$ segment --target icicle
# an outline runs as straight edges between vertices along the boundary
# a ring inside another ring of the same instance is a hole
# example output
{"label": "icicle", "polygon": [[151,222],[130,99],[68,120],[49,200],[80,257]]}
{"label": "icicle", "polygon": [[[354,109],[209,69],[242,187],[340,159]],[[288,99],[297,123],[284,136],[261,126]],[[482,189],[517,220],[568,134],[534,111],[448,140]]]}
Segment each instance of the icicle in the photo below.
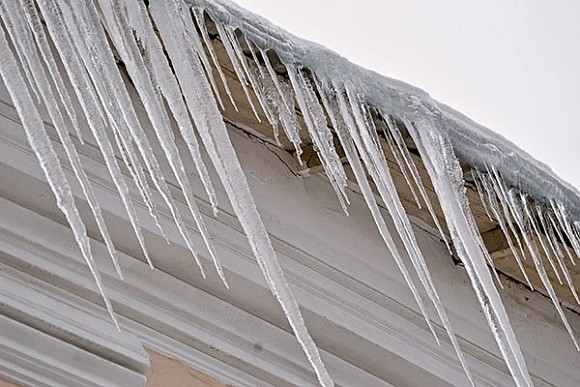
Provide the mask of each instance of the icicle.
{"label": "icicle", "polygon": [[438,230],[450,254],[453,253],[447,237],[444,232],[437,215],[430,200],[417,168],[404,142],[404,140],[395,122],[391,118],[390,116],[386,115],[386,122],[390,131],[393,135],[400,151],[407,166],[411,172],[414,181],[418,188],[422,198],[427,207],[436,227]]}
{"label": "icicle", "polygon": [[327,125],[326,118],[308,80],[306,80],[302,74],[292,68],[288,68],[288,72],[298,103],[311,138],[318,156],[336,193],[344,212],[348,215],[348,211],[347,206],[349,202],[345,189],[347,185],[347,178],[341,161],[334,147],[333,140],[333,136]]}
{"label": "icicle", "polygon": [[72,230],[78,245],[95,281],[109,313],[118,330],[119,324],[114,312],[110,301],[105,291],[101,277],[91,252],[90,243],[86,233],[86,229],[75,204],[73,195],[57,155],[45,130],[44,125],[20,72],[19,67],[6,39],[4,29],[0,27],[0,73],[9,92],[22,122],[29,142],[38,159],[56,199],[59,208],[65,216]]}
{"label": "icicle", "polygon": [[[229,289],[221,264],[198,207],[177,148],[174,142],[166,112],[155,97],[155,89],[147,72],[143,59],[137,46],[131,38],[132,34],[128,28],[122,28],[126,23],[124,12],[117,0],[99,0],[103,13],[112,31],[113,42],[126,65],[130,76],[134,83],[150,119],[153,124],[157,137],[166,157],[184,195],[191,213],[213,260],[216,269],[224,285]],[[201,267],[199,260],[197,264]]]}
{"label": "icicle", "polygon": [[554,236],[551,229],[548,229],[546,219],[545,221],[544,211],[542,207],[536,204],[536,212],[541,226],[545,233],[545,237],[548,243],[553,254],[557,260],[561,270],[572,293],[577,303],[580,304],[580,300],[576,290],[569,272],[564,261],[564,257],[556,242],[554,240]]}
{"label": "icicle", "polygon": [[408,167],[403,160],[403,157],[400,151],[396,146],[393,140],[391,135],[383,125],[382,131],[391,152],[394,157],[397,164],[410,190],[416,204],[420,210],[422,206],[415,189],[413,185],[407,172]]}
{"label": "icicle", "polygon": [[[268,106],[264,93],[257,78],[256,77],[249,66],[246,59],[237,36],[234,30],[227,28],[218,27],[218,30],[222,36],[222,40],[227,38],[228,42],[224,44],[229,55],[228,46],[231,47],[231,51],[235,54],[237,60],[232,59],[236,72],[243,86],[249,82],[260,105],[269,123],[275,128],[277,127],[277,122]],[[265,79],[265,75],[259,63],[251,44],[244,35],[243,35],[255,64],[263,79]],[[240,77],[239,71],[243,75]],[[222,29],[225,36],[222,35]],[[260,122],[260,118],[257,115],[257,117]]]}
{"label": "icicle", "polygon": [[384,157],[384,153],[380,144],[379,135],[370,110],[364,101],[362,98],[358,98],[358,111],[361,115],[364,120],[366,127],[368,127],[368,132],[372,141],[377,149],[379,149],[381,155]]}
{"label": "icicle", "polygon": [[238,111],[238,108],[233,97],[226,78],[220,65],[214,48],[210,38],[204,18],[204,10],[200,8],[194,7],[193,12],[198,26],[199,26],[204,43],[208,50],[212,59],[212,61],[219,75],[225,90],[232,104],[236,111]]}
{"label": "icicle", "polygon": [[[13,46],[20,65],[23,70],[25,75],[24,80],[25,84],[29,85],[31,93],[34,95],[36,101],[39,102],[41,101],[40,94],[38,87],[34,81],[33,71],[30,67],[28,62],[25,57],[26,53],[26,49],[20,44],[23,43],[19,40],[11,42]],[[15,27],[11,19],[6,19],[6,17],[3,21],[6,29],[8,31],[14,30]]]}
{"label": "icicle", "polygon": [[32,32],[28,29],[23,10],[17,2],[11,2],[7,10],[4,0],[0,0],[0,10],[3,20],[10,20],[13,28],[9,28],[9,33],[13,41],[19,41],[19,45],[23,50],[23,58],[28,64],[34,75],[32,82],[36,84],[51,119],[64,148],[71,165],[94,216],[99,230],[104,240],[118,275],[123,278],[115,249],[105,223],[98,201],[83,167],[79,156],[67,130],[60,110],[58,106],[47,76],[33,41]]}
{"label": "icicle", "polygon": [[[459,170],[456,170],[456,175],[451,176],[456,179],[454,183],[459,187],[461,187],[462,195],[458,198],[462,200],[462,207],[465,208],[464,216],[469,226],[471,233],[475,238],[475,240],[480,250],[491,268],[496,280],[502,289],[504,289],[494,262],[486,247],[480,234],[473,214],[469,209],[469,202],[466,194],[465,193],[466,189],[464,184],[463,173],[460,167]],[[455,163],[456,159],[453,148],[449,142],[442,142],[441,145],[444,152],[444,156],[448,158],[447,162]],[[405,125],[408,127],[412,125],[408,120]]]}
{"label": "icicle", "polygon": [[21,4],[25,11],[25,15],[30,29],[33,33],[37,46],[40,50],[51,77],[56,87],[57,92],[64,108],[81,144],[84,144],[80,128],[73,105],[72,101],[61,76],[55,60],[51,52],[47,38],[45,34],[43,25],[33,1],[34,0],[20,0]]}
{"label": "icicle", "polygon": [[[245,56],[239,42],[237,37],[235,31],[231,30],[226,30],[229,36],[230,42],[238,59],[244,73],[245,78],[248,80],[260,105],[270,124],[272,124],[272,118],[261,89],[258,81],[250,69]],[[256,59],[255,64],[259,69],[259,64]],[[254,54],[251,46],[249,46],[249,50]]]}
{"label": "icicle", "polygon": [[[245,44],[250,52],[252,59],[261,79],[262,79],[266,78],[266,74],[260,63],[256,54],[256,50],[252,42],[247,37],[245,34],[242,34]],[[240,44],[239,40],[237,44]]]}
{"label": "icicle", "polygon": [[[515,226],[512,217],[509,201],[507,193],[507,189],[503,180],[496,169],[493,167],[488,168],[488,175],[490,179],[493,190],[501,205],[506,222],[511,231],[515,238],[519,248],[521,255],[525,261],[526,257],[525,250]],[[492,194],[492,190],[490,188],[490,195]]]}
{"label": "icicle", "polygon": [[[207,77],[214,92],[214,95],[222,110],[226,110],[220,95],[210,62],[206,54],[201,41],[197,38],[197,32],[189,11],[179,16],[184,24],[185,28],[182,29],[182,33],[186,34],[186,38],[191,44],[182,48],[193,54],[198,55],[201,61]],[[151,39],[151,42],[158,40],[156,39]],[[138,6],[145,8],[140,3]],[[196,36],[192,36],[194,33]]]}
{"label": "icicle", "polygon": [[462,173],[460,165],[451,151],[445,139],[432,128],[433,123],[419,122],[420,130],[411,124],[407,127],[417,145],[440,201],[457,251],[464,264],[492,332],[514,380],[519,387],[529,387],[533,385],[523,357],[499,294],[494,284],[479,242],[479,236],[475,235],[468,218],[469,208],[462,181]]}
{"label": "icicle", "polygon": [[[161,224],[160,217],[156,202],[153,198],[140,162],[136,157],[135,149],[127,150],[119,134],[119,130],[113,123],[111,125],[117,147],[128,170],[137,188],[139,193],[147,208],[150,215],[154,220],[156,226],[165,240],[167,244],[171,244]],[[112,167],[117,170],[111,173],[115,180],[116,178],[123,179],[121,173],[111,148],[106,151],[108,157],[114,157],[110,162],[116,164]],[[128,204],[124,203],[129,209],[134,208],[129,197],[128,188],[123,180],[116,184],[117,188],[121,187],[124,192],[121,196],[127,195]],[[135,210],[130,210],[130,218],[133,223],[133,218],[137,216]],[[153,268],[152,262],[149,262],[150,266]],[[105,147],[111,147],[110,143]],[[136,228],[140,231],[140,226]],[[127,144],[131,147],[133,145]]]}
{"label": "icicle", "polygon": [[507,189],[503,180],[495,168],[491,167],[491,172],[489,168],[487,174],[480,173],[480,178],[483,183],[489,206],[494,206],[500,218],[502,214],[499,210],[498,206],[498,202],[503,212],[504,223],[507,224],[519,247],[521,256],[526,259],[524,248],[519,237],[519,235],[513,223],[509,205],[509,200],[507,196]]}
{"label": "icicle", "polygon": [[[567,237],[571,244],[576,256],[580,258],[580,243],[577,238],[572,228],[572,224],[567,218],[566,210],[561,204],[552,199],[551,201],[551,205],[556,216],[556,218],[559,222],[561,228]],[[572,262],[575,264],[575,261]]]}
{"label": "icicle", "polygon": [[296,336],[312,365],[322,386],[329,387],[334,385],[323,364],[316,346],[308,332],[298,306],[282,271],[268,235],[258,213],[247,182],[229,138],[227,130],[212,94],[208,81],[204,77],[200,62],[196,59],[186,62],[180,47],[188,43],[179,40],[179,35],[174,32],[184,26],[172,24],[179,19],[174,15],[184,12],[178,4],[169,5],[165,0],[152,0],[150,9],[171,58],[188,107],[199,131],[200,135],[224,186],[260,267],[272,291],[280,303]]}
{"label": "icicle", "polygon": [[[107,113],[111,115],[110,121],[121,122],[127,124],[116,126],[122,129],[119,133],[125,145],[134,140],[156,187],[169,207],[179,230],[205,278],[205,273],[202,267],[190,236],[175,204],[149,142],[138,120],[123,80],[117,68],[112,52],[106,40],[94,9],[87,3],[82,3],[73,8],[63,7],[67,27],[70,31],[75,43],[81,54],[101,99],[105,99],[110,109]],[[86,36],[93,36],[91,46],[86,46]]]}
{"label": "icicle", "polygon": [[[479,232],[475,219],[471,211],[466,211],[464,215],[469,225],[471,232],[475,239],[488,264],[491,268],[494,275],[499,286],[503,289],[503,284],[502,284],[494,261],[486,247],[482,237]],[[463,174],[456,176],[457,180],[457,184],[459,184],[463,187],[464,199],[463,205],[464,205],[466,209],[469,209],[469,202],[465,194],[465,190],[466,190],[464,185]],[[455,158],[455,155],[453,149],[449,143],[446,149],[446,156]]]}
{"label": "icicle", "polygon": [[[116,122],[109,118],[108,121],[113,133],[117,147],[121,154],[124,162],[144,202],[148,209],[150,215],[154,220],[156,226],[169,245],[169,241],[161,224],[159,212],[155,201],[145,175],[144,170],[130,138],[130,132],[124,121]],[[129,209],[131,222],[136,222],[133,227],[137,232],[138,238],[144,239],[140,235],[137,217],[129,195],[128,189],[124,181],[119,183],[125,195],[124,203]],[[111,162],[116,170],[112,175],[115,181],[115,174],[118,179],[123,179],[116,161],[114,153],[112,149],[106,149],[106,158],[112,158]],[[118,107],[113,107],[113,110],[118,112],[114,115],[119,116]],[[99,132],[102,130],[100,121],[97,125]],[[108,138],[104,135],[103,141],[109,142]],[[110,144],[105,146],[109,148]]]}
{"label": "icicle", "polygon": [[62,15],[60,9],[56,3],[38,2],[39,6],[50,33],[74,88],[90,128],[102,153],[108,169],[120,195],[145,256],[150,266],[153,267],[144,244],[144,239],[141,232],[136,212],[132,204],[126,184],[118,166],[102,120],[102,109],[96,98],[94,90],[81,63],[66,29],[62,28],[63,24]]}
{"label": "icicle", "polygon": [[[265,51],[261,50],[260,52],[270,76],[263,79],[266,91],[271,90],[267,94],[270,98],[276,109],[279,119],[282,124],[283,129],[287,137],[292,143],[296,151],[298,161],[302,165],[303,163],[300,157],[303,151],[301,147],[301,139],[299,133],[299,126],[297,120],[294,102],[294,96],[291,91],[292,86],[282,85],[279,80],[277,75],[273,69],[267,54]],[[271,89],[273,85],[274,90]]]}
{"label": "icicle", "polygon": [[[279,100],[279,96],[277,90],[275,90],[271,79],[269,75],[264,74],[262,69],[261,76],[261,86],[264,97],[265,102],[271,118],[269,118],[270,123],[273,129],[274,138],[278,146],[282,147],[282,144],[280,140],[280,130],[279,123],[281,119],[278,116],[279,106],[278,104]],[[261,70],[261,65],[257,67]]]}
{"label": "icicle", "polygon": [[[483,205],[488,207],[492,213],[494,218],[498,223],[502,231],[510,249],[527,284],[533,290],[534,288],[523,265],[520,255],[514,246],[510,232],[506,223],[511,220],[506,220],[500,211],[496,199],[496,195],[492,186],[492,182],[489,176],[483,176],[480,172],[473,170],[474,176],[474,180],[482,192],[480,192],[483,203],[489,202]],[[484,200],[484,192],[486,199]]]}
{"label": "icicle", "polygon": [[284,92],[280,83],[278,79],[278,76],[275,71],[267,54],[265,50],[261,50],[260,52],[267,70],[280,96],[286,110],[290,113],[293,111],[287,103],[284,97]]}
{"label": "icicle", "polygon": [[[151,57],[153,70],[155,73],[158,84],[153,86],[158,87],[165,98],[170,109],[178,125],[181,134],[186,144],[211,203],[214,215],[217,215],[218,209],[218,203],[216,193],[203,160],[197,139],[182,96],[181,90],[165,57],[162,46],[157,37],[146,10],[143,4],[136,0],[128,0],[127,5],[129,16],[133,27],[137,32],[141,40],[146,42],[147,52]],[[201,47],[201,43],[196,39],[189,39],[192,41],[197,41]],[[195,28],[191,25],[194,30],[195,33]]]}
{"label": "icicle", "polygon": [[398,197],[385,159],[376,148],[377,144],[372,139],[362,113],[358,109],[355,97],[347,86],[333,85],[337,90],[338,103],[340,111],[350,135],[354,142],[381,196],[387,207],[421,282],[433,304],[446,330],[461,363],[471,384],[474,385],[472,377],[445,310],[434,286],[427,266],[418,246],[408,218]]}
{"label": "icicle", "polygon": [[236,53],[230,36],[231,32],[225,27],[219,23],[216,23],[216,25],[218,32],[227,54],[233,67],[235,73],[240,82],[245,95],[254,114],[259,123],[261,120],[258,114],[247,87],[248,82],[241,64],[240,63]]}
{"label": "icicle", "polygon": [[404,263],[403,259],[394,241],[377,204],[375,198],[356,150],[353,143],[346,130],[345,123],[342,119],[336,101],[331,105],[331,100],[334,100],[319,82],[316,82],[318,91],[325,109],[336,132],[359,186],[379,231],[386,245],[394,259],[413,295],[430,330],[438,343],[439,341],[426,308],[418,290]]}
{"label": "icicle", "polygon": [[[525,229],[524,220],[524,215],[529,219],[531,216],[525,197],[521,196],[519,203],[514,191],[508,192],[512,211],[525,241],[529,249],[537,271],[543,284],[551,299],[558,313],[576,348],[576,349],[580,351],[580,347],[564,313],[554,289],[548,277],[536,247],[531,238]],[[535,223],[532,223],[532,228],[536,229]],[[519,207],[520,202],[524,212]]]}
{"label": "icicle", "polygon": [[[417,302],[424,317],[438,344],[439,340],[437,337],[421,298],[415,285],[411,278],[399,252],[381,214],[357,154],[351,139],[347,135],[344,122],[339,122],[336,116],[336,109],[332,109],[327,97],[322,97],[323,101],[339,137],[341,143],[361,189],[361,190],[381,235],[395,260]],[[438,312],[462,366],[471,384],[475,385],[470,371],[451,325],[445,312],[437,308]],[[320,95],[323,96],[324,92],[321,91]]]}
{"label": "icicle", "polygon": [[[276,126],[276,121],[266,103],[263,92],[258,80],[249,66],[238,39],[234,30],[224,27],[221,30],[219,29],[222,40],[227,40],[224,45],[228,54],[235,54],[235,59],[231,58],[236,74],[239,78],[243,87],[249,82],[260,105],[268,121],[272,126]],[[194,37],[195,45],[200,53],[200,58],[203,63],[208,61],[203,50],[201,43],[197,38]],[[254,59],[256,67],[261,70],[254,52],[249,42],[245,37],[248,47]],[[185,27],[196,33],[195,27],[188,25],[189,20],[186,21]],[[244,88],[244,90],[251,104],[253,102]],[[256,115],[259,122],[261,122],[260,116]]]}
{"label": "icicle", "polygon": [[474,169],[471,169],[471,173],[474,178],[474,182],[476,186],[476,190],[477,192],[485,212],[488,217],[489,220],[493,222],[497,220],[491,216],[491,211],[487,203],[488,201],[486,197],[484,197],[484,189],[481,182],[481,177],[480,172]]}
{"label": "icicle", "polygon": [[549,218],[549,211],[543,208],[539,212],[540,219],[543,229],[546,231],[548,239],[555,250],[556,255],[563,261],[565,257],[563,252],[560,246],[560,242],[557,238]]}
{"label": "icicle", "polygon": [[554,230],[555,230],[559,240],[560,240],[563,247],[572,264],[575,265],[575,261],[572,253],[565,240],[559,225],[556,219],[555,220],[555,215],[552,211],[552,213],[548,213],[548,218],[553,229]]}
{"label": "icicle", "polygon": [[266,92],[264,81],[267,77],[259,62],[252,44],[245,35],[242,35],[254,62],[254,66],[257,70],[259,75],[259,79],[256,74],[256,71],[252,72],[252,69],[247,70],[251,82],[254,87],[254,91],[260,102],[262,108],[270,124],[274,129],[275,139],[280,146],[278,131],[278,121],[267,103]]}
{"label": "icicle", "polygon": [[526,213],[528,216],[527,222],[531,225],[534,234],[539,242],[545,257],[556,276],[557,279],[560,285],[564,285],[563,284],[560,274],[544,241],[544,239],[539,229],[536,221],[531,210],[530,211],[528,201],[525,196],[521,195],[525,207]]}

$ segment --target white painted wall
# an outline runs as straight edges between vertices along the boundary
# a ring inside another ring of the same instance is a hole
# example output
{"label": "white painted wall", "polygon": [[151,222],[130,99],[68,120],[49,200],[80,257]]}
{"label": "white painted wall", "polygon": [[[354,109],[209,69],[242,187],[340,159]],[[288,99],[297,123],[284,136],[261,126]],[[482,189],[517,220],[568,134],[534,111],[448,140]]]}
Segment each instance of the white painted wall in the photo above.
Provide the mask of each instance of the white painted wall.
{"label": "white painted wall", "polygon": [[[221,214],[214,219],[197,176],[191,175],[210,233],[214,237],[232,289],[227,291],[213,272],[206,252],[200,251],[209,275],[204,281],[165,211],[163,223],[173,244],[166,246],[141,202],[138,207],[151,255],[159,270],[151,271],[144,262],[105,167],[87,134],[89,144],[79,147],[86,170],[93,181],[121,259],[126,278],[124,283],[117,278],[76,184],[75,193],[93,239],[93,247],[114,306],[121,319],[122,333],[116,332],[107,317],[93,283],[28,144],[5,90],[0,93],[0,322],[0,377],[33,386],[111,386],[114,378],[121,386],[141,386],[148,361],[141,344],[192,363],[197,368],[237,386],[316,386],[316,380],[275,299],[270,294],[222,189],[218,188]],[[287,154],[231,128],[231,136],[274,245],[312,333],[332,376],[339,386],[465,386],[467,382],[441,327],[437,328],[444,344],[439,348],[430,335],[410,293],[375,228],[361,196],[352,191],[350,217],[344,216],[326,179],[320,175],[301,179],[291,172],[296,162]],[[454,265],[444,246],[426,230],[417,229],[417,236],[432,271],[435,282],[480,386],[513,386],[463,269]],[[537,386],[580,386],[579,357],[548,300],[506,280],[503,298]],[[574,329],[580,333],[580,316],[569,314]],[[200,235],[192,228],[198,246],[203,246]],[[194,224],[183,210],[188,224]]]}

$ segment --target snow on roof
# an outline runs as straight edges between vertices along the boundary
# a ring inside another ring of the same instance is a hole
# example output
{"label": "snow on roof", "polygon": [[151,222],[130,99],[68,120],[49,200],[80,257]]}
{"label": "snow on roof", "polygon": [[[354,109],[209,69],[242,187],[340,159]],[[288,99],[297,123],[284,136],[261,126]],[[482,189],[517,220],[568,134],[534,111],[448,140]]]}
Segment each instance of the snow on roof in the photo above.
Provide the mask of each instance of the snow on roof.
{"label": "snow on roof", "polygon": [[[38,105],[45,106],[118,271],[117,258],[90,181],[81,164],[65,118],[75,126],[76,114],[85,116],[147,259],[147,249],[115,152],[120,153],[143,200],[156,220],[157,214],[145,170],[169,209],[181,234],[196,259],[197,253],[156,158],[164,156],[186,199],[187,206],[207,246],[216,271],[228,286],[170,129],[173,116],[215,210],[219,207],[197,142],[199,136],[227,194],[272,293],[276,296],[322,387],[333,387],[333,382],[306,327],[298,305],[287,282],[231,142],[220,108],[222,103],[215,71],[230,94],[203,20],[204,10],[212,16],[228,57],[256,117],[259,107],[273,126],[279,125],[301,154],[299,128],[295,107],[297,102],[307,133],[343,208],[348,211],[347,180],[343,162],[334,145],[338,139],[387,249],[395,260],[431,330],[435,333],[419,284],[435,308],[471,384],[475,384],[394,183],[389,166],[378,139],[379,125],[396,154],[407,182],[413,180],[434,221],[438,224],[420,177],[401,136],[399,123],[411,133],[439,200],[454,247],[464,266],[501,352],[517,386],[533,386],[523,355],[492,276],[498,272],[479,232],[465,192],[463,171],[456,154],[477,169],[472,176],[490,213],[499,224],[522,271],[521,259],[525,246],[542,283],[576,346],[580,349],[542,262],[545,256],[557,274],[556,261],[576,299],[580,303],[564,259],[580,258],[579,193],[544,166],[498,135],[437,102],[420,89],[361,68],[320,45],[298,38],[226,0],[184,0],[194,7],[193,12],[180,0],[101,0],[82,2],[36,0],[32,2],[0,2],[0,72],[17,110],[30,143],[92,273],[114,322],[115,316],[94,261],[84,223],[63,168],[40,117]],[[265,51],[274,50],[286,67],[289,80],[282,85]],[[140,98],[153,130],[147,137],[131,99]],[[114,54],[121,58],[137,95],[131,98]],[[371,180],[397,231],[390,232],[371,186]],[[73,112],[64,79],[69,80],[81,108]],[[419,280],[417,285],[394,238],[400,240]],[[238,27],[259,50],[246,41],[250,58],[243,54],[242,39],[235,34]],[[150,141],[156,141],[164,155],[154,154]],[[254,106],[249,93],[253,92],[260,106]],[[375,123],[372,109],[382,120]],[[57,59],[66,70],[58,69]],[[531,200],[526,193],[541,201]]]}
{"label": "snow on roof", "polygon": [[335,79],[348,78],[370,106],[399,113],[411,117],[418,115],[438,115],[444,121],[440,128],[447,133],[457,155],[465,162],[471,166],[485,170],[486,166],[495,166],[508,184],[519,188],[541,201],[547,203],[552,199],[560,201],[568,210],[572,218],[580,220],[580,191],[559,177],[547,166],[499,134],[477,123],[450,107],[433,99],[426,91],[399,80],[390,78],[352,63],[337,53],[321,45],[296,36],[275,25],[268,20],[241,7],[235,3],[227,0],[185,0],[191,4],[204,8],[217,20],[239,29],[251,39],[254,44],[265,50],[271,49],[276,52],[284,64],[302,66],[312,71],[320,78]]}

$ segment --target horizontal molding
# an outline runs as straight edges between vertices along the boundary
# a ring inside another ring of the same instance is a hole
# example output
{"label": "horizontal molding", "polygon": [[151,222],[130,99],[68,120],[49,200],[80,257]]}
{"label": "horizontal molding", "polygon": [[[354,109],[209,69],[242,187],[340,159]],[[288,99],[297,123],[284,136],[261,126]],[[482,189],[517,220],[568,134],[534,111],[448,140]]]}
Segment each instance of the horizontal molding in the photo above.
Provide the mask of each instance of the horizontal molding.
{"label": "horizontal molding", "polygon": [[[125,330],[127,320],[137,321],[139,325],[132,325],[132,334],[139,337],[143,344],[163,349],[158,340],[150,342],[147,334],[151,329],[200,351],[204,351],[213,357],[249,370],[250,374],[255,374],[277,386],[280,381],[297,386],[318,386],[292,334],[216,298],[159,270],[152,271],[141,261],[121,254],[125,269],[125,281],[116,279],[111,268],[102,268],[103,278],[114,307],[121,316],[121,328]],[[55,251],[51,248],[36,246],[18,234],[0,228],[0,249],[3,259],[11,266],[27,265],[37,277],[51,280],[58,288],[77,289],[86,298],[79,301],[78,308],[83,309],[82,303],[99,302],[99,296],[78,255],[61,248]],[[0,209],[9,219],[16,220],[18,210],[22,219],[30,219],[30,225],[22,225],[31,232],[32,240],[36,240],[34,233],[46,228],[54,230],[63,227],[18,207],[9,208],[10,204],[0,198]],[[324,354],[329,367],[336,368],[336,374],[354,375],[367,386],[390,386],[330,354]],[[109,321],[106,312],[97,306],[94,317],[102,321],[87,321],[88,329]],[[31,309],[28,305],[18,306],[20,300],[11,299],[11,309],[28,310],[44,307],[40,304]],[[95,242],[92,247],[97,258],[107,254],[103,246]],[[267,343],[268,349],[257,351],[255,345],[257,340]],[[42,285],[42,291],[50,293],[52,286]],[[61,244],[72,250],[76,247],[73,243]],[[30,285],[35,289],[41,288],[31,280]]]}
{"label": "horizontal molding", "polygon": [[107,361],[91,353],[35,329],[22,323],[0,315],[0,374],[3,378],[28,387],[110,387],[145,386],[145,377],[140,373],[130,371],[112,362]]}
{"label": "horizontal molding", "polygon": [[143,349],[140,340],[134,335],[117,331],[116,327],[109,321],[102,319],[102,312],[99,308],[83,299],[0,262],[0,301],[0,313],[16,321],[20,321],[32,328],[98,356],[106,360],[140,374],[145,374],[149,367],[149,362],[147,354]]}
{"label": "horizontal molding", "polygon": [[[199,285],[178,276],[177,272],[151,271],[144,262],[130,254],[120,254],[126,281],[118,281],[103,245],[93,239],[93,249],[102,271],[108,292],[121,319],[123,328],[142,343],[160,351],[200,365],[202,370],[241,386],[316,386],[316,380],[298,345],[283,323],[273,317],[246,311],[246,305],[234,305],[221,299],[211,284]],[[275,235],[274,246],[303,311],[314,319],[313,332],[320,335],[320,341],[341,339],[324,336],[326,325],[360,339],[360,346],[370,342],[411,370],[415,369],[449,385],[464,386],[467,380],[439,326],[439,337],[443,339],[442,347],[437,346],[408,296],[387,294],[347,272]],[[70,298],[66,311],[72,313],[70,320],[42,312],[51,305],[30,304],[31,297],[12,297],[9,288],[0,293],[11,300],[8,314],[32,325],[42,327],[55,339],[88,351],[101,359],[121,363],[129,370],[143,372],[145,364],[132,344],[114,349],[115,357],[103,351],[108,342],[115,342],[115,332],[100,329],[109,323],[92,280],[89,276],[67,227],[59,224],[58,216],[36,208],[32,211],[6,199],[0,199],[0,253],[4,254],[1,261],[24,278],[29,274],[38,280],[21,281],[18,286],[28,286],[29,295],[39,292],[49,299],[61,291],[60,299]],[[240,285],[254,287],[267,294],[268,290],[237,221],[225,205],[218,219],[211,216],[211,208],[202,200],[201,208],[211,234],[215,236],[219,254],[227,272],[237,276]],[[18,185],[43,186],[44,177],[9,106],[0,104],[0,168],[8,168],[20,178]],[[512,381],[497,353],[463,338],[461,342],[479,386],[512,386]],[[104,166],[91,151],[90,145],[83,148],[82,159],[107,216],[127,223]],[[323,344],[321,353],[338,385],[391,386],[372,373],[344,359],[340,352],[330,351]],[[160,237],[145,208],[133,192],[143,227],[149,235]],[[579,376],[568,370],[552,377],[562,386],[580,384]],[[184,248],[178,234],[166,213],[162,222],[173,245]],[[353,258],[329,247],[327,256],[347,262]],[[247,145],[247,152],[254,151],[258,145],[247,139],[235,139]],[[74,324],[89,315],[95,317],[86,326]],[[195,243],[203,245],[199,234],[191,228]],[[200,255],[206,267],[210,267],[210,259],[202,251]],[[387,281],[404,286],[394,273]],[[82,203],[80,189],[72,184],[77,200]],[[470,320],[466,318],[467,330],[478,331],[480,326],[469,327]],[[190,261],[173,263],[193,269]],[[461,305],[453,305],[456,314],[461,313]],[[543,369],[549,370],[559,365],[545,364]],[[75,181],[71,171],[66,170],[70,182]],[[59,144],[55,140],[55,148],[62,154]],[[538,385],[550,386],[538,378]],[[180,210],[185,214],[184,204],[179,203]],[[83,337],[91,343],[79,343]],[[45,329],[54,323],[58,328]],[[18,275],[13,273],[7,276],[15,279]],[[243,287],[231,291],[243,292]]]}

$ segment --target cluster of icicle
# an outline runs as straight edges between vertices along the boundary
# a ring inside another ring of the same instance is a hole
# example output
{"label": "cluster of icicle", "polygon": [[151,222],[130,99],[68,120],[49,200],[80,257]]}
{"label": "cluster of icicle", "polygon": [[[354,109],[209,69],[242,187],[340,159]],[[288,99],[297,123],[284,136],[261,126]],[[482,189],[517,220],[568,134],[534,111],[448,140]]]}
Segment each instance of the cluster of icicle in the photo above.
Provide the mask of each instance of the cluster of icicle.
{"label": "cluster of icicle", "polygon": [[580,230],[578,223],[570,222],[565,208],[559,203],[553,200],[547,205],[536,202],[518,189],[514,187],[507,187],[496,169],[492,167],[488,167],[485,173],[472,169],[472,175],[488,218],[498,224],[516,261],[525,281],[532,290],[534,288],[523,265],[523,260],[531,257],[537,273],[544,287],[556,308],[577,349],[580,350],[579,345],[564,314],[559,301],[543,263],[543,257],[548,262],[559,284],[563,285],[563,277],[576,302],[580,304],[579,298],[566,263],[567,261],[576,266],[576,257],[580,257]]}
{"label": "cluster of icicle", "polygon": [[[218,207],[216,195],[200,153],[199,136],[226,191],[269,286],[284,311],[322,386],[334,385],[307,330],[297,304],[286,281],[229,138],[220,110],[225,103],[217,88],[220,81],[232,106],[236,107],[204,20],[206,9],[188,6],[181,0],[151,0],[147,5],[141,0],[0,0],[0,13],[3,25],[0,29],[0,72],[21,118],[31,146],[39,160],[59,206],[69,222],[83,256],[94,277],[112,319],[118,324],[93,259],[85,227],[74,201],[72,191],[38,112],[37,103],[44,104],[87,200],[120,277],[122,272],[100,209],[68,128],[78,126],[77,115],[83,113],[121,198],[148,263],[152,266],[129,191],[115,155],[120,154],[143,200],[161,231],[159,215],[145,171],[169,208],[177,226],[202,271],[200,260],[137,115],[114,55],[119,55],[148,115],[158,141],[177,180],[225,287],[229,286],[199,210],[170,127],[170,118],[175,119],[215,212]],[[300,158],[301,144],[296,108],[301,112],[308,134],[345,212],[348,206],[346,171],[334,145],[337,138],[386,245],[407,282],[431,331],[436,334],[418,286],[422,287],[433,304],[471,384],[476,385],[433,282],[409,220],[398,195],[378,135],[385,138],[419,206],[425,205],[449,247],[401,131],[404,127],[414,139],[440,201],[455,249],[464,264],[492,331],[517,386],[533,386],[525,362],[488,267],[494,265],[479,234],[465,194],[463,172],[435,116],[405,117],[397,111],[370,110],[351,79],[327,79],[322,74],[307,73],[296,64],[286,63],[287,79],[278,76],[266,52],[226,23],[216,22],[217,32],[256,118],[266,117],[278,140],[280,128],[294,145]],[[568,220],[564,209],[555,202],[549,212],[528,201],[524,195],[505,186],[496,170],[484,174],[473,172],[491,216],[503,229],[520,267],[526,245],[545,285],[569,331],[570,329],[548,279],[533,239],[536,235],[546,256],[554,256],[566,281],[577,298],[563,255],[573,260],[571,249],[557,241],[571,241],[574,252],[580,256],[579,225]],[[400,252],[381,214],[371,181],[394,223],[406,252]],[[404,262],[404,254],[409,257],[421,284],[416,284]],[[73,98],[79,101],[82,112],[73,110]],[[549,261],[558,274],[554,260]],[[73,94],[65,87],[72,84]]]}

